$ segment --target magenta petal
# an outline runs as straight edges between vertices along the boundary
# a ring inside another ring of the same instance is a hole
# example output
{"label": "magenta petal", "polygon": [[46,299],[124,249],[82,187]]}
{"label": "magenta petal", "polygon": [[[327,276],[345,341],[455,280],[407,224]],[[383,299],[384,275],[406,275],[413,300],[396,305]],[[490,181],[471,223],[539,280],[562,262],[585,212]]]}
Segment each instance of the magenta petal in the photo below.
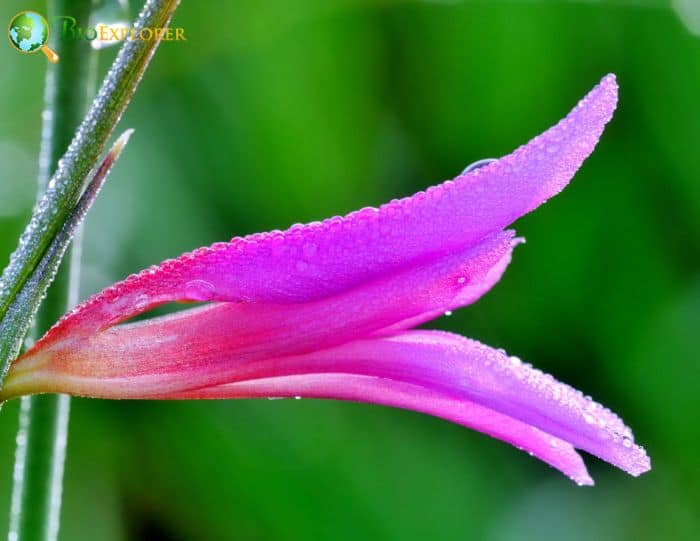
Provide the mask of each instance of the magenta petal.
{"label": "magenta petal", "polygon": [[[184,348],[179,359],[172,356],[164,366],[169,372],[148,371],[148,356],[141,359],[142,374],[129,374],[119,378],[121,355],[97,356],[113,374],[100,380],[100,374],[60,372],[46,377],[47,384],[79,394],[82,386],[98,396],[171,399],[305,396],[362,401],[412,409],[444,418],[489,434],[527,450],[581,483],[586,483],[586,474],[572,448],[585,450],[633,475],[639,475],[651,467],[643,448],[635,444],[630,430],[617,416],[574,389],[504,353],[463,337],[438,331],[409,331],[398,335],[355,341],[337,347],[295,355],[272,357],[243,356],[214,344],[208,349],[200,348],[190,351],[187,343],[173,343],[174,349]],[[217,384],[202,385],[201,374],[216,373]],[[168,342],[168,335],[151,336],[151,343]],[[41,377],[41,370],[33,369],[29,358],[31,377]],[[143,344],[135,343],[132,352],[136,354]],[[162,353],[147,349],[152,358]]]}
{"label": "magenta petal", "polygon": [[[382,339],[356,341],[336,348],[303,355],[247,364],[239,370],[233,369],[229,377],[231,382],[256,380],[294,375],[347,374],[380,378],[388,381],[414,385],[458,401],[472,402],[537,428],[546,433],[594,455],[635,476],[650,469],[650,461],[643,448],[634,443],[632,432],[619,417],[573,388],[503,352],[457,335],[436,331],[411,331]],[[227,397],[227,387],[193,390],[196,397]],[[451,417],[432,410],[428,412],[447,418]],[[291,395],[303,395],[302,389],[296,389]],[[373,396],[366,401],[375,401]]]}
{"label": "magenta petal", "polygon": [[[142,322],[115,326],[98,332],[70,324],[61,326],[14,363],[3,388],[5,395],[33,392],[62,392],[109,398],[140,398],[229,381],[232,360],[237,371],[243,363],[328,348],[360,338],[390,333],[475,301],[498,281],[510,260],[512,248],[518,241],[509,230],[492,236],[465,252],[442,257],[362,285],[327,299],[297,304],[243,303],[220,303]],[[183,377],[185,366],[189,372]]]}
{"label": "magenta petal", "polygon": [[[165,395],[160,398],[231,398],[251,396],[299,396],[350,399],[413,409],[458,422],[526,448],[548,462],[555,461],[547,452],[558,456],[563,441],[599,457],[633,475],[638,475],[650,469],[649,460],[643,448],[635,444],[630,429],[614,414],[581,393],[515,358],[471,340],[452,334],[434,331],[411,331],[393,337],[353,342],[340,347],[297,356],[231,366],[230,384]],[[521,423],[542,431],[533,436],[521,430]],[[539,444],[543,433],[551,437],[544,449]],[[498,428],[506,432],[515,431],[507,438]],[[503,417],[511,418],[512,422],[503,424]],[[528,443],[530,435],[538,444]]]}
{"label": "magenta petal", "polygon": [[322,398],[379,404],[411,410],[443,418],[497,438],[531,454],[565,474],[580,485],[593,485],[582,459],[571,444],[544,432],[535,427],[477,403],[419,385],[385,378],[339,373],[323,373],[260,379],[201,389],[181,394],[177,398],[197,399],[222,398],[287,397]]}
{"label": "magenta petal", "polygon": [[165,302],[180,301],[228,301],[284,304],[313,301],[336,294],[383,276],[446,254],[463,251],[504,228],[560,191],[569,181],[594,148],[617,103],[617,87],[614,76],[608,75],[558,124],[502,159],[408,198],[393,201],[377,209],[369,208],[316,223],[295,226],[284,232],[262,233],[203,248],[152,268],[115,285],[83,304],[60,324],[89,324],[95,329],[107,327]]}
{"label": "magenta petal", "polygon": [[[310,396],[359,400],[411,408],[452,420],[493,435],[495,428],[490,426],[488,415],[483,421],[489,429],[478,426],[475,419],[466,424],[454,416],[473,403],[531,426],[611,463],[634,476],[650,469],[649,460],[643,448],[635,444],[630,430],[619,417],[573,388],[515,358],[464,337],[437,331],[410,331],[399,335],[382,339],[359,341],[329,350],[249,365],[239,374],[231,372],[231,381],[242,380],[246,383],[190,391],[189,395],[200,397],[244,397],[246,389],[255,391],[251,396],[265,395],[276,396],[305,395],[306,386],[315,390]],[[358,393],[351,396],[343,394],[342,374],[382,379],[382,385],[365,383],[373,389],[392,389],[394,384],[400,382],[396,389],[400,400],[384,399],[374,392],[364,398]],[[333,384],[325,385],[324,374],[334,374]],[[446,410],[442,410],[434,400],[439,397],[445,400]],[[411,385],[414,398],[405,397],[406,385]],[[300,376],[297,380],[273,379],[291,375]],[[262,392],[255,390],[259,380],[265,380]],[[558,452],[560,442],[556,440],[552,446]],[[279,392],[275,392],[275,382],[280,383]],[[289,381],[295,381],[299,387],[290,386]]]}

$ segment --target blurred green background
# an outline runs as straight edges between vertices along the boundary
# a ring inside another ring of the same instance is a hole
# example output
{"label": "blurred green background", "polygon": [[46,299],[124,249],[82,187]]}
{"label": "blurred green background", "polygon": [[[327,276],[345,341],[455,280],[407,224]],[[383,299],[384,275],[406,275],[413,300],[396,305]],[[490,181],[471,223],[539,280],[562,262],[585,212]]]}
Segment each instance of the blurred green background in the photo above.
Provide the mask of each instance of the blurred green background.
{"label": "blurred green background", "polygon": [[[83,297],[134,271],[196,247],[243,234],[331,216],[408,194],[455,175],[474,160],[506,154],[559,119],[607,72],[616,72],[621,88],[620,108],[597,149],[566,192],[515,226],[527,238],[499,286],[475,305],[433,323],[508,350],[598,399],[623,416],[652,457],[653,471],[637,479],[586,456],[597,487],[579,488],[557,472],[502,443],[447,422],[408,412],[364,405],[305,400],[185,403],[73,401],[61,536],[61,540],[427,540],[687,540],[700,538],[700,384],[700,4],[697,0],[568,2],[313,0],[198,2],[184,0],[174,22],[186,28],[187,42],[163,44],[120,127],[136,127],[136,134],[87,220]],[[28,216],[35,192],[45,58],[20,56],[5,43],[0,51],[0,260],[8,257]],[[0,411],[0,531],[6,532],[18,407],[14,401]],[[22,9],[44,10],[41,2],[2,1],[0,21]],[[116,51],[101,51],[101,77]]]}

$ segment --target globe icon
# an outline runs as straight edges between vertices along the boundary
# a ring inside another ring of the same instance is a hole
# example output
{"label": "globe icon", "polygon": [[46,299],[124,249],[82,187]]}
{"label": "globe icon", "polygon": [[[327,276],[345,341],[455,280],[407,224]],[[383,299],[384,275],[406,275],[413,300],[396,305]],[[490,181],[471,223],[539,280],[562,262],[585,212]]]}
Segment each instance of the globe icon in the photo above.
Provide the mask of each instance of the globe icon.
{"label": "globe icon", "polygon": [[8,37],[11,44],[20,52],[28,54],[34,53],[38,51],[42,51],[52,63],[56,63],[59,59],[58,55],[46,45],[49,37],[50,31],[49,25],[44,17],[38,13],[31,11],[23,11],[14,16],[10,22],[8,29]]}

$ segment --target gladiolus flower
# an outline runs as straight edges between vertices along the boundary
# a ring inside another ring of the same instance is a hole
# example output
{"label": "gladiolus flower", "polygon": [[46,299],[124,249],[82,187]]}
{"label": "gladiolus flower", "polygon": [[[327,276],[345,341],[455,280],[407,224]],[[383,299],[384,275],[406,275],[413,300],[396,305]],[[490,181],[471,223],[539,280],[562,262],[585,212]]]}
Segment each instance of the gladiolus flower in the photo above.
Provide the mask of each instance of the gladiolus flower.
{"label": "gladiolus flower", "polygon": [[[324,221],[236,239],[194,251],[144,271],[106,289],[69,313],[11,367],[0,398],[36,393],[61,393],[106,398],[181,399],[266,397],[308,397],[358,401],[410,409],[447,419],[513,444],[565,473],[579,484],[593,484],[576,449],[584,450],[636,476],[651,468],[645,450],[634,443],[632,433],[615,414],[571,388],[514,357],[456,334],[410,329],[454,309],[473,303],[500,279],[519,240],[506,226],[562,190],[593,150],[617,104],[617,84],[609,74],[562,121],[512,154],[413,196]],[[166,302],[205,301],[206,305],[139,322],[125,321]]]}

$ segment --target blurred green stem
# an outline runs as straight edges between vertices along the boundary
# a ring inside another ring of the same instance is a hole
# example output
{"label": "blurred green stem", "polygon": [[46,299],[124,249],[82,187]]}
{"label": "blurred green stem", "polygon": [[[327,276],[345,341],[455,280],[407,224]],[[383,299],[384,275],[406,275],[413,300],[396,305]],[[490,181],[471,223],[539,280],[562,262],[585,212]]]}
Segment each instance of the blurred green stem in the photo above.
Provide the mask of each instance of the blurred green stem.
{"label": "blurred green stem", "polygon": [[[70,397],[61,395],[42,395],[22,398],[15,463],[9,539],[20,541],[56,540],[59,531],[62,485],[70,405]],[[53,40],[52,45],[62,59],[57,65],[48,67],[45,86],[43,120],[38,189],[38,200],[42,197],[58,161],[66,150],[95,92],[96,52],[84,41]],[[39,311],[35,323],[36,332],[40,335],[78,301],[81,237],[78,233]],[[80,21],[89,21],[94,0],[48,0],[47,11],[48,18],[68,14]]]}
{"label": "blurred green stem", "polygon": [[[126,40],[112,66],[88,112],[73,137],[67,150],[58,162],[56,171],[39,202],[35,207],[31,220],[21,237],[20,241],[0,279],[0,334],[3,338],[0,342],[0,379],[4,378],[11,362],[19,353],[21,344],[37,305],[23,306],[15,301],[44,255],[47,249],[72,212],[82,193],[86,180],[98,161],[121,116],[129,103],[163,35],[157,34],[157,38],[147,41],[138,39]],[[147,0],[135,24],[136,28],[161,28],[167,26],[180,0]],[[40,298],[40,296],[25,294],[27,298]],[[86,41],[78,40],[84,46]]]}
{"label": "blurred green stem", "polygon": [[[40,162],[39,195],[32,219],[0,281],[0,323],[4,338],[0,345],[0,385],[9,364],[18,353],[29,323],[50,281],[37,274],[48,257],[62,258],[50,248],[59,240],[67,222],[81,219],[97,192],[85,204],[81,195],[86,181],[129,102],[159,42],[132,40],[124,44],[89,111],[81,123],[93,87],[94,53],[85,40],[54,40],[53,45],[61,58],[59,64],[49,68],[46,83],[44,121]],[[17,442],[9,537],[10,541],[54,541],[58,534],[69,407],[68,397],[56,396],[23,398]],[[37,316],[36,329],[41,334],[77,301],[80,243],[76,237],[72,255],[60,271]],[[180,0],[147,0],[136,24],[142,27],[163,27],[167,25]],[[87,24],[94,0],[49,0],[48,16],[69,15]],[[71,240],[69,235],[62,242],[63,246]],[[48,181],[54,166],[56,170]]]}

